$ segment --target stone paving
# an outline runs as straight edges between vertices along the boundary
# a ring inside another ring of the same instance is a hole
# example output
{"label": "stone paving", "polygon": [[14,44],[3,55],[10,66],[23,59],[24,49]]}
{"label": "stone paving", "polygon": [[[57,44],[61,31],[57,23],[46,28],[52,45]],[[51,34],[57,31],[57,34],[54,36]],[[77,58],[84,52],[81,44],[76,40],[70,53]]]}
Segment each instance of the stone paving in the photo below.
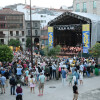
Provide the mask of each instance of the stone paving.
{"label": "stone paving", "polygon": [[[30,92],[30,88],[28,86],[24,86],[22,87],[23,89],[23,100],[72,100],[73,98],[73,94],[72,87],[68,85],[68,83],[66,80],[66,85],[64,86],[62,85],[61,80],[61,79],[59,80],[55,80],[47,81],[45,84],[44,91],[44,95],[39,97],[38,94],[38,86],[35,87],[35,94],[31,93]],[[84,79],[84,84],[82,85],[78,85],[79,93],[79,99],[77,100],[100,100],[100,76],[97,77],[87,78]],[[6,87],[6,93],[2,95],[0,93],[0,100],[16,100],[15,97],[16,96],[10,95],[10,85],[7,89]]]}
{"label": "stone paving", "polygon": [[87,92],[80,95],[79,96],[80,100],[100,100],[100,88],[93,90]]}

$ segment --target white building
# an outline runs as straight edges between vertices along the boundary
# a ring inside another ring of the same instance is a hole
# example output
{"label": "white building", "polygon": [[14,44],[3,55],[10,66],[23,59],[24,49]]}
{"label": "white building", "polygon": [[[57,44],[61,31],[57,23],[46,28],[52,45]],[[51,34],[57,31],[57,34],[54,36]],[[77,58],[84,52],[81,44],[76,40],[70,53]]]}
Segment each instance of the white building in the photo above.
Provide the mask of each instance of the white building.
{"label": "white building", "polygon": [[100,15],[100,0],[73,0],[73,10],[76,12],[82,12],[89,13],[93,14]]}

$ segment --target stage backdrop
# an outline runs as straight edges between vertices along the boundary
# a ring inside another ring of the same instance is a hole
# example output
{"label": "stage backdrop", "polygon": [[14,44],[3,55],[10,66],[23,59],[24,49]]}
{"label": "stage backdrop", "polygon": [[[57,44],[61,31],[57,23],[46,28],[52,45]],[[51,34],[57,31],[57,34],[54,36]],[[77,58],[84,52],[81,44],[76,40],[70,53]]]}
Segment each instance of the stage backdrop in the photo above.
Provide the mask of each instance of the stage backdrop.
{"label": "stage backdrop", "polygon": [[88,53],[88,49],[90,48],[90,25],[88,24],[83,24],[82,27],[82,39],[83,49],[83,53]]}
{"label": "stage backdrop", "polygon": [[53,46],[53,27],[48,27],[48,44],[50,47],[51,49]]}

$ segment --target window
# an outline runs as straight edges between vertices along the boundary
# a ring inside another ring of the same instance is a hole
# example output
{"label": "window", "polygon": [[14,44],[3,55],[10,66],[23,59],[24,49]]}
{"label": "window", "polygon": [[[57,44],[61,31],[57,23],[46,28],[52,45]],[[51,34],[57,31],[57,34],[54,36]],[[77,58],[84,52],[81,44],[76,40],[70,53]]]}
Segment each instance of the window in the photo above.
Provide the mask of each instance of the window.
{"label": "window", "polygon": [[43,15],[40,16],[43,17]]}
{"label": "window", "polygon": [[84,1],[83,5],[83,9],[86,9],[86,3]]}
{"label": "window", "polygon": [[25,42],[25,38],[22,38],[22,42]]}
{"label": "window", "polygon": [[47,16],[41,15],[41,17],[45,17]]}
{"label": "window", "polygon": [[0,23],[0,28],[3,29],[1,28],[6,28],[6,27],[5,23]]}
{"label": "window", "polygon": [[38,33],[38,30],[35,30],[35,34],[37,37]]}
{"label": "window", "polygon": [[1,15],[0,16],[0,21],[5,21],[5,16]]}
{"label": "window", "polygon": [[81,11],[86,12],[87,12],[86,3],[85,1],[83,4],[83,10]]}
{"label": "window", "polygon": [[35,23],[35,27],[37,27],[37,23]]}
{"label": "window", "polygon": [[24,36],[24,31],[22,31],[22,36]]}
{"label": "window", "polygon": [[0,36],[1,38],[5,37],[5,33],[4,35],[3,31],[0,31]]}
{"label": "window", "polygon": [[31,32],[32,31],[28,30],[28,34],[30,37],[31,33]]}
{"label": "window", "polygon": [[27,27],[30,27],[30,23],[27,23]]}
{"label": "window", "polygon": [[76,4],[76,10],[79,10],[80,9],[79,4],[80,3]]}
{"label": "window", "polygon": [[4,44],[4,39],[1,39],[0,43],[1,41],[1,44]]}
{"label": "window", "polygon": [[10,31],[10,36],[13,36],[13,31]]}
{"label": "window", "polygon": [[41,23],[46,23],[46,20],[41,20]]}
{"label": "window", "polygon": [[96,8],[96,1],[93,1],[93,8]]}
{"label": "window", "polygon": [[16,36],[19,36],[19,31],[16,31]]}
{"label": "window", "polygon": [[19,29],[23,28],[23,24],[9,24],[9,28],[14,28],[12,29],[17,28],[21,28]]}

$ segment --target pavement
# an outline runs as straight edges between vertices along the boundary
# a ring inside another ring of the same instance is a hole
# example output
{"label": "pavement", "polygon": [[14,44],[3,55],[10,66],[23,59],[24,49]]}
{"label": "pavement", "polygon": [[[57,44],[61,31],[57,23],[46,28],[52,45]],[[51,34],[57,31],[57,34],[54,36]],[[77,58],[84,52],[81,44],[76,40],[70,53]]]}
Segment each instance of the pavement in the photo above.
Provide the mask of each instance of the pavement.
{"label": "pavement", "polygon": [[[72,87],[68,85],[68,81],[66,81],[66,85],[64,86],[62,85],[61,80],[61,79],[57,80],[54,80],[46,81],[44,89],[44,95],[42,96],[38,96],[38,86],[35,87],[35,93],[31,93],[30,90],[31,89],[27,86],[22,86],[23,90],[23,100],[73,100],[73,94]],[[100,76],[94,76],[96,77],[88,78],[84,78],[84,84],[82,85],[78,85],[79,92],[79,96],[78,100],[100,100]],[[14,95],[10,95],[10,86],[6,88],[6,93],[1,95],[0,93],[0,100],[16,100],[15,98],[17,97]]]}

